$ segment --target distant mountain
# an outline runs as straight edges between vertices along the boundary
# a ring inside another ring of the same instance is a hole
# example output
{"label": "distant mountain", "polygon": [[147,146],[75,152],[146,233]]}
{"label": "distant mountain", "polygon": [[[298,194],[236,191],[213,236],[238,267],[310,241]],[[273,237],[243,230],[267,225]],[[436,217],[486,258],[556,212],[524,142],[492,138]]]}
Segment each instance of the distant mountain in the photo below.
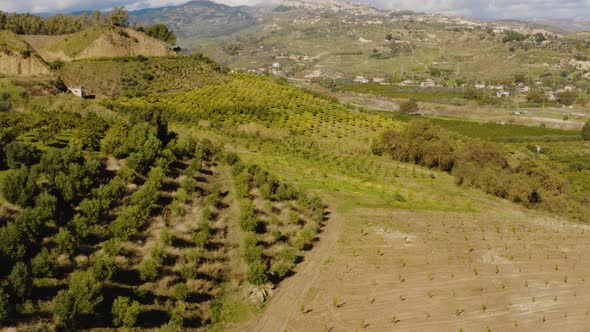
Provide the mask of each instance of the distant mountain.
{"label": "distant mountain", "polygon": [[340,79],[349,80],[358,76],[382,78],[422,80],[431,77],[441,84],[479,81],[510,82],[517,77],[527,76],[531,80],[538,80],[567,72],[573,80],[585,73],[570,73],[573,66],[586,66],[584,53],[590,50],[581,50],[582,45],[572,37],[568,37],[568,30],[583,28],[590,20],[577,20],[567,25],[563,22],[538,20],[533,22],[511,20],[489,21],[461,17],[375,8],[368,4],[329,0],[284,0],[275,6],[233,7],[206,0],[195,0],[182,5],[140,10],[129,13],[133,22],[149,24],[163,23],[176,32],[179,46],[198,50],[232,68],[272,73],[302,78],[323,80]]}
{"label": "distant mountain", "polygon": [[573,19],[536,19],[532,20],[533,22],[558,28],[566,32],[575,32],[590,31],[590,18],[575,18]]}
{"label": "distant mountain", "polygon": [[142,23],[151,25],[161,23],[165,24],[177,34],[178,45],[185,48],[195,48],[210,40],[224,39],[236,32],[246,29],[256,23],[257,19],[256,16],[259,11],[254,7],[233,7],[205,0],[194,0],[182,5],[157,8],[150,8],[130,12],[130,21],[137,23]]}

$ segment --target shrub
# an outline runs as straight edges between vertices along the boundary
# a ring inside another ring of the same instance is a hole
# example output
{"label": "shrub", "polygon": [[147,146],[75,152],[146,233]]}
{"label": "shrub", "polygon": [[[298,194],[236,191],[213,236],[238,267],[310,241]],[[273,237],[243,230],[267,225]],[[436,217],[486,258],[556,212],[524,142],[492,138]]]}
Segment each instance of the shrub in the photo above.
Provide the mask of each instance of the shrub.
{"label": "shrub", "polygon": [[265,273],[265,267],[262,261],[261,260],[257,260],[248,264],[247,273],[247,281],[254,285],[260,285],[264,284],[267,280],[267,277]]}
{"label": "shrub", "polygon": [[63,327],[66,329],[70,328],[74,321],[75,317],[77,313],[76,311],[75,300],[72,294],[67,290],[60,290],[56,296],[53,301],[53,312],[57,327]]}
{"label": "shrub", "polygon": [[113,258],[105,255],[99,255],[95,260],[91,268],[93,273],[99,281],[103,282],[110,281],[116,272],[117,268],[116,264]]}
{"label": "shrub", "polygon": [[57,266],[57,259],[54,254],[50,254],[47,248],[42,248],[41,252],[34,257],[31,261],[31,266],[32,274],[36,277],[42,278],[49,277],[53,277],[54,273]]}
{"label": "shrub", "polygon": [[153,259],[151,258],[146,258],[142,263],[139,270],[141,280],[146,281],[151,281],[155,280],[158,276],[161,265]]}
{"label": "shrub", "polygon": [[289,222],[293,224],[297,224],[300,223],[300,218],[299,214],[295,211],[290,211],[289,214]]}
{"label": "shrub", "polygon": [[277,260],[272,263],[270,271],[274,275],[280,279],[284,278],[289,272],[293,267],[295,265],[281,260]]}
{"label": "shrub", "polygon": [[407,101],[402,103],[401,102],[399,109],[401,113],[406,114],[410,114],[415,113],[417,112],[419,108],[417,102],[411,99]]}
{"label": "shrub", "polygon": [[179,283],[175,285],[174,285],[172,289],[172,295],[175,299],[180,300],[184,300],[188,297],[189,293],[188,287],[187,287],[186,283]]}
{"label": "shrub", "polygon": [[167,245],[172,245],[173,241],[173,236],[169,229],[167,228],[163,228],[160,232],[160,238],[163,243]]}
{"label": "shrub", "polygon": [[204,208],[202,212],[202,220],[205,222],[209,222],[213,220],[214,218],[213,214],[210,208],[208,206]]}
{"label": "shrub", "polygon": [[194,193],[197,187],[196,181],[193,179],[189,177],[188,177],[181,181],[181,188],[185,190],[188,195]]}
{"label": "shrub", "polygon": [[305,248],[306,242],[305,238],[302,232],[301,231],[297,231],[295,235],[290,238],[290,240],[289,240],[291,245],[298,250],[301,250]]}
{"label": "shrub", "polygon": [[139,302],[135,301],[131,301],[131,299],[127,297],[119,297],[114,300],[111,311],[113,316],[113,322],[115,326],[122,326],[130,328],[136,325],[137,319],[141,311],[141,306]]}
{"label": "shrub", "polygon": [[25,263],[21,262],[17,262],[14,266],[8,278],[8,279],[12,293],[17,300],[21,302],[29,298],[32,286],[32,277],[30,271],[28,267]]}
{"label": "shrub", "polygon": [[257,222],[254,205],[249,201],[244,201],[241,203],[240,212],[239,223],[241,230],[247,232],[254,232],[257,226]]}
{"label": "shrub", "polygon": [[6,162],[9,168],[16,169],[22,166],[30,166],[38,162],[39,160],[36,149],[31,144],[15,141],[13,141],[4,147]]}
{"label": "shrub", "polygon": [[262,258],[262,252],[263,248],[258,245],[258,238],[252,234],[245,237],[243,241],[243,246],[244,250],[243,254],[244,256],[244,260],[249,264],[256,261],[260,261]]}
{"label": "shrub", "polygon": [[234,153],[228,152],[230,153],[226,153],[224,157],[224,161],[231,166],[233,166],[240,161],[240,158]]}
{"label": "shrub", "polygon": [[0,325],[1,325],[7,321],[10,317],[10,300],[8,294],[7,295],[1,287],[0,290]]}
{"label": "shrub", "polygon": [[586,122],[582,129],[581,134],[582,138],[587,141],[590,141],[590,120]]}
{"label": "shrub", "polygon": [[57,235],[55,236],[56,250],[59,254],[65,254],[69,256],[74,253],[75,246],[75,242],[74,238],[71,234],[67,229],[62,227],[59,231]]}

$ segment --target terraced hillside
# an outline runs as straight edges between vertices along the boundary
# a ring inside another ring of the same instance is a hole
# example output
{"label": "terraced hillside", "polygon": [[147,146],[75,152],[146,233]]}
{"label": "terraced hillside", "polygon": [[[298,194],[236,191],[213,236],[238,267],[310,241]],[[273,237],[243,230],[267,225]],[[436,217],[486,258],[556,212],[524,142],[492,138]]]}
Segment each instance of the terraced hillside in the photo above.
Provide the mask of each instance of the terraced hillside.
{"label": "terraced hillside", "polygon": [[223,74],[225,69],[200,54],[196,54],[192,56],[175,56],[149,57],[142,56],[128,57],[97,58],[74,61],[60,64],[60,68],[56,70],[58,76],[69,86],[84,86],[88,94],[93,94],[100,98],[120,95],[135,96],[142,96],[164,92],[179,91],[185,91],[211,84],[217,84],[229,81]]}
{"label": "terraced hillside", "polygon": [[69,35],[53,36],[24,36],[23,38],[40,54],[49,61],[57,61],[55,60],[67,61],[78,59],[101,57],[134,56],[136,55],[153,56],[158,56],[169,55],[173,53],[165,43],[150,37],[142,33],[128,28],[120,27],[96,26]]}

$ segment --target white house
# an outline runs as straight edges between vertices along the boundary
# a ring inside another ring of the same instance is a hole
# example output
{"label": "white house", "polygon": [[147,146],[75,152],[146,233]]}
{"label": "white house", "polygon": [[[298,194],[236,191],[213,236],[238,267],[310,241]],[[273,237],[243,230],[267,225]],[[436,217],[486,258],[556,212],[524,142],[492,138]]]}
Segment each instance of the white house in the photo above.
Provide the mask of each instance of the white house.
{"label": "white house", "polygon": [[531,90],[530,86],[528,86],[523,83],[519,83],[518,87],[518,91],[521,93],[527,93],[531,91]]}
{"label": "white house", "polygon": [[79,86],[81,87],[68,87],[68,90],[76,96],[81,98],[85,98],[85,91],[83,86]]}
{"label": "white house", "polygon": [[496,96],[500,98],[505,98],[510,96],[510,92],[502,90],[498,91],[497,90]]}
{"label": "white house", "polygon": [[372,79],[373,83],[383,83],[385,82],[385,78],[383,77],[375,77]]}
{"label": "white house", "polygon": [[483,89],[487,86],[484,84],[482,84],[478,83],[474,85],[474,88],[477,89]]}
{"label": "white house", "polygon": [[354,80],[355,83],[359,83],[364,84],[369,83],[369,80],[363,76],[356,76],[356,78]]}
{"label": "white house", "polygon": [[401,82],[397,85],[402,86],[406,86],[413,85],[416,83],[412,80],[405,80]]}
{"label": "white house", "polygon": [[427,79],[421,83],[420,86],[424,88],[432,88],[436,86],[436,83],[431,79]]}

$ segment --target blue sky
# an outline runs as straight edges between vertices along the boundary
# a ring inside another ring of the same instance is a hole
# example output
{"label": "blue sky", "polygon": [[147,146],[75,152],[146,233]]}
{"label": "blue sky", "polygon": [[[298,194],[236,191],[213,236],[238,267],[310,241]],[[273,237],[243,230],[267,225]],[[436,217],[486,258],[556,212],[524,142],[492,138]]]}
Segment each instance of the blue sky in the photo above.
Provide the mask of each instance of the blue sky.
{"label": "blue sky", "polygon": [[[504,19],[563,18],[586,17],[590,16],[590,0],[531,0],[525,1],[503,0],[398,0],[356,0],[370,3],[378,7],[385,8],[410,10],[422,12],[428,12],[488,19]],[[65,12],[86,9],[105,9],[117,5],[123,5],[130,9],[135,9],[185,3],[188,0],[50,0],[0,0],[0,10],[12,12],[52,12],[61,11]],[[217,0],[230,5],[250,5],[262,2],[274,2],[278,0]]]}

